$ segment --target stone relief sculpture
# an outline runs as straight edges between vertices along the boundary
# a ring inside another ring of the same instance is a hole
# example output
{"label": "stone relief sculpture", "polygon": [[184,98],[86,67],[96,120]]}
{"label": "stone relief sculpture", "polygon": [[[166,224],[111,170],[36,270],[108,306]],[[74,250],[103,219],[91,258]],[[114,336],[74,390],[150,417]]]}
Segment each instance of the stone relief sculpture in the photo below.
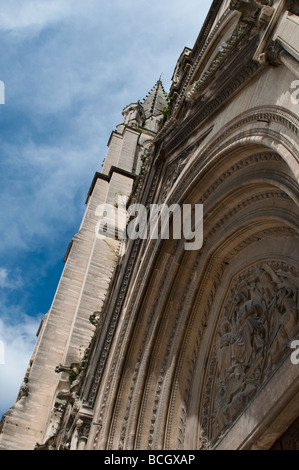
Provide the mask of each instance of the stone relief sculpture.
{"label": "stone relief sculpture", "polygon": [[[201,438],[202,442],[209,442],[210,447],[214,445],[225,431],[231,426],[260,388],[269,378],[289,352],[289,344],[299,333],[299,312],[298,308],[299,294],[298,286],[295,281],[294,268],[290,268],[284,263],[274,261],[261,264],[248,270],[237,278],[231,289],[222,314],[217,326],[213,342],[213,348],[209,363],[209,372],[206,380],[201,422],[205,424]],[[207,404],[207,395],[211,401],[210,413],[205,408]]]}

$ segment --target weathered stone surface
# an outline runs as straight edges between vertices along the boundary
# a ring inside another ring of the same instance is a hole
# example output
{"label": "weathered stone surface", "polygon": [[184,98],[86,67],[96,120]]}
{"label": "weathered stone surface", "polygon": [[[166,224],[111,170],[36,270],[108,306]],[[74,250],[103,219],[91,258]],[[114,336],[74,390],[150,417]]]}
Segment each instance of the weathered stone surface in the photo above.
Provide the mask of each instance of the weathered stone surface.
{"label": "weathered stone surface", "polygon": [[[130,104],[123,110],[124,120],[111,135],[103,172],[96,174],[88,194],[86,211],[80,229],[71,242],[65,258],[65,267],[51,309],[44,319],[33,355],[17,402],[4,418],[0,436],[0,448],[33,448],[37,442],[42,449],[270,449],[298,418],[299,366],[292,363],[290,342],[298,337],[299,202],[298,105],[296,86],[298,75],[298,17],[293,3],[288,11],[284,1],[215,0],[193,49],[185,48],[175,68],[168,106],[163,101],[163,87],[159,81],[144,101]],[[95,213],[99,204],[108,203],[117,208],[116,194],[128,195],[132,203],[204,204],[203,247],[196,251],[185,251],[184,240],[121,240],[97,238],[94,232],[100,217]]]}

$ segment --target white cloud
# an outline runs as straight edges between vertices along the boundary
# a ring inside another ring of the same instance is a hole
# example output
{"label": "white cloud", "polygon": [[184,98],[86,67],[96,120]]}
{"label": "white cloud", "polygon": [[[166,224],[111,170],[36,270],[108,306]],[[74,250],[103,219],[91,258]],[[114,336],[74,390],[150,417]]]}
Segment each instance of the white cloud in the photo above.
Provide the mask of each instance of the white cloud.
{"label": "white cloud", "polygon": [[8,274],[6,269],[4,268],[0,268],[0,286],[1,288],[6,287],[7,279]]}
{"label": "white cloud", "polygon": [[[95,171],[100,171],[110,133],[120,121],[122,108],[134,100],[143,100],[163,71],[165,88],[168,89],[176,61],[185,46],[192,47],[212,0],[163,1],[154,0],[150,3],[144,0],[83,0],[10,0],[1,5],[0,20],[0,79],[5,82],[6,104],[0,108],[2,128],[0,134],[0,191],[1,205],[0,228],[1,237],[0,254],[0,293],[4,300],[0,301],[0,340],[5,343],[5,365],[0,366],[0,409],[4,411],[15,400],[33,350],[39,318],[31,318],[32,296],[27,304],[22,291],[16,292],[17,288],[24,286],[25,279],[30,286],[30,295],[39,290],[39,276],[46,276],[47,267],[53,262],[53,246],[57,257],[62,258],[68,242],[60,238],[63,232],[73,235],[78,228],[84,211],[84,201]],[[32,253],[36,261],[36,269],[25,265],[26,253]],[[19,264],[20,274],[11,267]],[[38,266],[38,256],[41,252],[42,260]]]}
{"label": "white cloud", "polygon": [[[32,251],[39,249],[43,244],[50,252],[51,246],[59,241],[59,235],[70,226],[75,227],[79,215],[83,216],[85,198],[93,173],[92,169],[100,160],[97,154],[97,148],[91,143],[71,146],[69,142],[65,142],[59,147],[51,147],[31,142],[24,145],[22,149],[22,157],[26,162],[28,179],[26,184],[21,178],[14,181],[14,187],[3,188],[0,192],[2,207],[7,208],[0,218],[0,228],[2,235],[0,254],[4,254],[8,250],[15,249]],[[8,279],[8,273],[2,268],[0,272],[0,287],[13,287],[14,283],[20,288],[21,279],[15,275]],[[6,150],[8,156],[18,152],[18,148],[12,145]],[[79,191],[81,197],[79,206],[76,197]],[[92,167],[89,173],[85,172],[88,166]],[[17,165],[18,155],[14,164]]]}
{"label": "white cloud", "polygon": [[13,405],[17,397],[18,392],[26,372],[36,339],[36,333],[40,322],[40,318],[31,318],[19,311],[19,323],[11,323],[8,318],[0,319],[0,346],[4,346],[4,361],[0,360],[0,415]]}
{"label": "white cloud", "polygon": [[94,4],[94,0],[86,0],[82,3],[77,0],[11,0],[1,8],[0,24],[0,28],[4,30],[15,30],[26,29],[28,33],[32,34],[37,31],[47,26],[70,17],[82,14],[86,11],[87,8]]}
{"label": "white cloud", "polygon": [[15,290],[20,288],[24,285],[23,280],[20,274],[15,273],[13,274],[9,273],[8,269],[3,267],[0,267],[0,288],[4,289]]}

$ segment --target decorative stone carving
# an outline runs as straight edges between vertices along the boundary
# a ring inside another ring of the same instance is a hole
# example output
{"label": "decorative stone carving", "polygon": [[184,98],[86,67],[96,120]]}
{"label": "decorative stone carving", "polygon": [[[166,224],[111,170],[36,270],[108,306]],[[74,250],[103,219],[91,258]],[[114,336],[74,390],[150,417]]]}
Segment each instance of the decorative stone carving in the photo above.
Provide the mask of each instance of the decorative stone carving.
{"label": "decorative stone carving", "polygon": [[[292,113],[281,107],[276,107],[270,106],[268,107],[264,107],[262,111],[260,108],[251,109],[249,112],[245,112],[235,120],[231,122],[229,126],[222,132],[216,135],[211,145],[207,150],[203,151],[200,159],[198,158],[194,163],[193,167],[194,173],[190,173],[182,183],[173,194],[172,201],[176,201],[180,197],[180,193],[190,182],[196,172],[199,172],[200,167],[206,164],[212,153],[218,150],[221,144],[225,139],[227,146],[231,144],[236,140],[235,136],[229,137],[232,134],[245,125],[252,124],[262,121],[267,121],[270,123],[277,123],[282,126],[286,131],[288,130],[294,134],[296,139],[298,135],[298,125],[296,117]],[[178,131],[177,134],[167,149],[169,154],[178,140],[186,138],[184,137]],[[204,119],[204,115],[200,115],[200,119]]]}
{"label": "decorative stone carving", "polygon": [[242,42],[248,37],[251,31],[251,27],[245,22],[240,21],[237,25],[233,33],[230,38],[225,44],[223,43],[219,52],[207,70],[201,75],[199,79],[187,87],[186,92],[186,101],[192,101],[198,97],[200,93],[202,93],[204,89],[211,81],[216,75],[216,73],[228,58],[230,54],[236,53],[238,47],[241,47]]}
{"label": "decorative stone carving", "polygon": [[282,62],[280,58],[281,53],[283,52],[283,48],[282,47],[279,43],[278,41],[271,41],[267,47],[264,53],[261,54],[258,59],[260,64],[268,63],[273,66],[277,66],[282,64]]}
{"label": "decorative stone carving", "polygon": [[43,444],[36,443],[34,450],[55,450],[55,436],[52,436]]}
{"label": "decorative stone carving", "polygon": [[[100,356],[95,368],[93,380],[90,389],[88,389],[84,402],[85,406],[92,408],[94,402],[104,369],[112,340],[118,321],[127,290],[134,265],[137,255],[140,242],[140,239],[136,239],[134,242],[124,277],[119,291],[119,295],[115,305],[113,311],[104,343]],[[114,376],[113,374],[115,365],[115,362],[110,369],[110,376],[107,385],[103,399],[102,410],[99,420],[102,421],[102,413],[105,408],[105,403],[109,395],[111,382]]]}
{"label": "decorative stone carving", "polygon": [[270,5],[271,1],[267,1],[245,0],[231,0],[229,8],[232,10],[238,10],[241,14],[241,20],[245,23],[254,23],[258,22],[258,25],[261,27],[268,24],[273,14],[274,10]]}
{"label": "decorative stone carving", "polygon": [[187,148],[174,160],[170,163],[166,169],[161,191],[159,198],[160,202],[164,202],[173,186],[178,178],[180,174],[188,162],[192,154],[200,145],[205,138],[209,131],[200,137],[196,143],[192,145]]}
{"label": "decorative stone carving", "polygon": [[230,428],[249,402],[253,399],[260,388],[270,377],[285,358],[289,351],[289,344],[299,333],[299,313],[297,305],[299,290],[295,280],[297,275],[295,269],[282,262],[272,261],[252,267],[237,277],[234,282],[224,306],[223,313],[218,322],[213,342],[212,352],[209,359],[200,419],[203,428],[201,432],[201,447],[213,447],[225,431]]}
{"label": "decorative stone carving", "polygon": [[78,420],[76,423],[76,429],[77,427],[79,439],[83,438],[87,439],[90,431],[91,425],[91,421],[86,419],[82,419],[82,417],[78,419]]}
{"label": "decorative stone carving", "polygon": [[128,202],[128,205],[134,204],[139,202],[140,196],[145,183],[146,177],[149,171],[151,162],[152,160],[151,156],[154,149],[154,144],[152,140],[146,140],[143,144],[141,148],[141,162],[142,160],[140,171],[136,179],[135,179],[132,192]]}
{"label": "decorative stone carving", "polygon": [[22,384],[18,395],[17,400],[18,401],[23,398],[25,398],[29,396],[29,392],[28,381],[29,381],[28,377],[25,377]]}
{"label": "decorative stone carving", "polygon": [[60,364],[55,368],[55,372],[58,373],[64,372],[68,374],[71,382],[72,381],[73,381],[78,375],[80,371],[80,364],[78,363],[73,363],[69,366],[64,366],[61,364]]}
{"label": "decorative stone carving", "polygon": [[258,19],[258,24],[260,28],[262,28],[266,26],[270,21],[273,15],[274,11],[274,9],[270,6],[266,5],[264,6],[263,6],[260,12]]}
{"label": "decorative stone carving", "polygon": [[[69,378],[69,382],[60,383],[59,387],[60,389],[56,393],[54,405],[51,415],[50,422],[50,434],[51,436],[46,443],[47,444],[39,445],[39,450],[48,450],[48,446],[47,442],[51,442],[51,447],[56,449],[59,434],[65,414],[68,412],[69,416],[65,424],[66,428],[74,420],[74,416],[78,411],[78,400],[79,388],[82,382],[83,377],[85,373],[85,368],[90,347],[88,347],[85,351],[84,355],[80,363],[73,363],[69,366],[65,366],[59,363],[54,372],[59,373],[63,372],[67,374]],[[69,446],[68,436],[65,437],[60,445],[61,449],[68,450]],[[65,388],[61,389],[62,384]]]}
{"label": "decorative stone carving", "polygon": [[176,159],[173,163],[171,163],[167,169],[160,197],[161,202],[164,202],[167,197],[167,196],[180,174],[186,163],[185,158],[185,156],[180,156],[180,157]]}
{"label": "decorative stone carving", "polygon": [[180,82],[183,76],[184,72],[188,59],[190,56],[192,51],[189,47],[185,47],[178,61],[175,69],[173,74],[172,81],[174,86],[177,86]]}
{"label": "decorative stone carving", "polygon": [[92,325],[97,326],[99,323],[102,316],[102,312],[100,311],[95,311],[91,316],[90,314],[89,320]]}
{"label": "decorative stone carving", "polygon": [[[274,10],[270,5],[273,1],[269,0],[260,0],[259,2],[255,0],[231,0],[229,8],[231,10],[235,10],[241,13],[240,19],[228,41],[220,46],[219,51],[209,68],[202,74],[198,80],[188,86],[186,90],[186,101],[194,101],[203,91],[206,86],[211,83],[211,80],[215,77],[217,72],[223,65],[227,61],[229,56],[234,56],[238,50],[246,45],[255,27],[258,29],[264,28],[268,24],[272,17]],[[259,32],[255,29],[255,33]]]}
{"label": "decorative stone carving", "polygon": [[154,145],[152,140],[148,140],[144,142],[143,147],[143,154],[148,157],[149,156],[152,154],[153,148]]}
{"label": "decorative stone carving", "polygon": [[[190,64],[187,72],[179,92],[174,100],[172,109],[171,116],[164,124],[159,131],[155,139],[157,141],[159,140],[169,131],[176,121],[176,117],[181,109],[184,105],[186,98],[188,101],[187,93],[187,89],[190,84],[191,78],[203,55],[219,29],[223,21],[231,10],[227,9],[216,23],[212,31],[209,35],[205,37],[205,41],[201,45],[202,48],[192,66]],[[206,32],[211,27],[215,19],[213,14],[209,19],[209,27],[207,26]]]}
{"label": "decorative stone carving", "polygon": [[66,391],[62,390],[57,393],[57,398],[58,400],[62,400],[62,402],[66,401],[69,403],[74,403],[74,402],[76,398],[76,393],[74,392]]}
{"label": "decorative stone carving", "polygon": [[139,100],[137,103],[133,103],[129,105],[125,108],[124,109],[122,113],[123,115],[123,124],[135,127],[137,127],[142,124],[145,120],[145,116],[143,108]]}
{"label": "decorative stone carving", "polygon": [[61,398],[63,402],[69,402],[73,403],[75,401],[78,391],[80,385],[82,381],[83,377],[85,373],[85,368],[87,361],[88,355],[90,348],[87,348],[83,357],[80,363],[72,363],[69,367],[64,365],[60,364],[56,367],[55,372],[58,373],[64,372],[68,374],[69,378],[69,388],[70,389],[58,392],[57,397],[57,401],[61,400]]}

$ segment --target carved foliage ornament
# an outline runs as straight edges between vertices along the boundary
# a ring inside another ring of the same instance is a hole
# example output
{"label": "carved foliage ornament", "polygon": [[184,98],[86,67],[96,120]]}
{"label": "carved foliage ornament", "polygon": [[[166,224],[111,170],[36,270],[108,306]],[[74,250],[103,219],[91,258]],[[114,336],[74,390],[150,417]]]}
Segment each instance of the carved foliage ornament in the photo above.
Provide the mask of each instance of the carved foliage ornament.
{"label": "carved foliage ornament", "polygon": [[235,279],[216,329],[212,350],[209,360],[203,398],[201,405],[200,416],[201,431],[200,442],[201,447],[212,447],[216,445],[220,438],[233,424],[256,394],[260,388],[272,375],[289,353],[290,342],[299,334],[299,315],[298,304],[299,300],[298,273],[284,262],[272,261],[250,268]]}

